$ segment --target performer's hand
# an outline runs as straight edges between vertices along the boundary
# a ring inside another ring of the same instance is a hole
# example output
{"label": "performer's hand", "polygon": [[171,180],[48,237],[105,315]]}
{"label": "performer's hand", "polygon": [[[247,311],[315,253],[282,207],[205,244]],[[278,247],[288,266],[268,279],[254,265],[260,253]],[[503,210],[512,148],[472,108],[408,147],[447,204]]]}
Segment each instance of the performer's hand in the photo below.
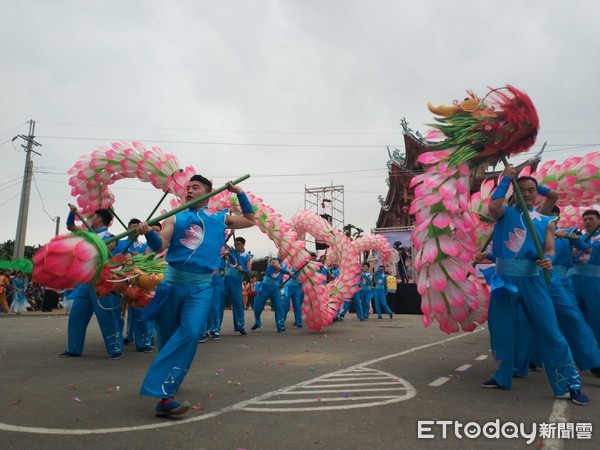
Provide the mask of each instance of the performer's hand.
{"label": "performer's hand", "polygon": [[562,230],[560,231],[555,232],[555,236],[559,238],[563,238],[569,234],[565,231]]}
{"label": "performer's hand", "polygon": [[236,185],[233,185],[231,180],[227,182],[227,190],[233,193],[237,194],[243,192],[243,189],[240,187]]}
{"label": "performer's hand", "polygon": [[480,263],[488,258],[488,254],[484,252],[477,252],[475,255],[474,260],[476,263]]}
{"label": "performer's hand", "polygon": [[542,269],[547,270],[552,270],[553,266],[553,264],[551,260],[546,258],[536,261],[536,262]]}
{"label": "performer's hand", "polygon": [[70,208],[70,212],[74,213],[73,214],[77,213],[77,206],[70,204],[68,204],[69,208]]}
{"label": "performer's hand", "polygon": [[502,176],[506,176],[512,178],[512,179],[516,179],[517,175],[517,171],[515,167],[511,164],[509,164],[509,165],[505,167],[502,173]]}
{"label": "performer's hand", "polygon": [[136,227],[137,234],[140,235],[144,235],[150,232],[152,230],[151,229],[146,222],[140,222]]}

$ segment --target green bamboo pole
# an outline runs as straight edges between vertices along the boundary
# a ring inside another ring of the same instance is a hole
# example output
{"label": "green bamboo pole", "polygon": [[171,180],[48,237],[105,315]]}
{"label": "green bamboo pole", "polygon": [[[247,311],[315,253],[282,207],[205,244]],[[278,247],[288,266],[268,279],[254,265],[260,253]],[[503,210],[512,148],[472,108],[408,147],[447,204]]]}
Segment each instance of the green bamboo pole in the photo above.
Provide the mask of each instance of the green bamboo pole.
{"label": "green bamboo pole", "polygon": [[[518,186],[516,178],[511,178],[514,193],[517,200],[517,204],[520,206],[524,213],[523,216],[525,219],[528,230],[531,235],[538,255],[538,259],[541,260],[544,258],[544,252],[541,243],[537,234],[530,216],[528,208],[526,205],[521,192]],[[500,156],[505,166],[509,165],[508,161],[505,156],[501,152]],[[550,283],[550,276],[549,272],[545,269],[544,275],[547,282]]]}
{"label": "green bamboo pole", "polygon": [[[159,207],[160,205],[169,193],[168,191],[164,193],[164,194],[159,201],[152,211],[151,211],[146,220],[147,221],[151,219],[153,215]],[[135,241],[130,239],[126,247],[122,252],[123,254],[127,253],[127,252],[133,243]]]}
{"label": "green bamboo pole", "polygon": [[[215,195],[227,189],[228,185],[226,184],[205,195],[184,204],[166,213],[149,220],[147,224],[151,226],[186,209]],[[122,233],[112,237],[103,242],[107,245],[111,243],[119,240],[136,232],[136,228],[133,228]],[[247,174],[231,182],[234,185],[238,184],[251,176]]]}

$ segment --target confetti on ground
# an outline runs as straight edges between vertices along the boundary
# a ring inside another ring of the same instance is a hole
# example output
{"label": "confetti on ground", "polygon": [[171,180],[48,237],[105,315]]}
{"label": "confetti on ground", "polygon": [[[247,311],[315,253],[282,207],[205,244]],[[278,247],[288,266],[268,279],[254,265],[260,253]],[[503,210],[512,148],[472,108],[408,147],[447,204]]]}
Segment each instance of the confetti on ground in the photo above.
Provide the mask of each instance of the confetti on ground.
{"label": "confetti on ground", "polygon": [[69,386],[70,391],[71,390],[77,390],[77,387],[71,384]]}
{"label": "confetti on ground", "polygon": [[116,388],[115,388],[118,393],[120,390],[120,386],[116,386]]}
{"label": "confetti on ground", "polygon": [[287,364],[283,362],[279,362],[278,365],[280,366],[284,366]]}
{"label": "confetti on ground", "polygon": [[192,408],[194,410],[204,410],[204,405],[200,404],[195,404],[197,405],[193,405]]}
{"label": "confetti on ground", "polygon": [[310,371],[314,371],[315,370],[314,367],[310,367]]}
{"label": "confetti on ground", "polygon": [[207,396],[208,398],[212,398],[213,396],[212,392],[211,394],[210,392]]}
{"label": "confetti on ground", "polygon": [[544,445],[544,444],[542,440],[538,440],[536,444],[538,448],[542,448]]}
{"label": "confetti on ground", "polygon": [[356,340],[355,339],[351,339],[350,342],[356,342]]}
{"label": "confetti on ground", "polygon": [[392,380],[390,381],[394,382],[398,382],[401,380],[398,378],[392,378]]}
{"label": "confetti on ground", "polygon": [[112,387],[108,387],[110,388],[107,388],[106,392],[110,394],[111,393],[113,393],[113,391]]}
{"label": "confetti on ground", "polygon": [[16,399],[18,400],[13,400],[11,401],[11,405],[20,405],[22,401],[21,399]]}
{"label": "confetti on ground", "polygon": [[317,402],[321,402],[321,398],[319,397],[317,397],[316,400]]}
{"label": "confetti on ground", "polygon": [[78,397],[76,397],[75,396],[74,401],[80,403],[81,401],[82,400]]}
{"label": "confetti on ground", "polygon": [[344,398],[348,398],[349,394],[346,392],[343,393]]}
{"label": "confetti on ground", "polygon": [[518,394],[516,394],[514,398],[515,400],[515,401],[519,402],[520,400],[520,395]]}
{"label": "confetti on ground", "polygon": [[226,371],[225,370],[224,368],[219,368],[218,371],[222,373]]}
{"label": "confetti on ground", "polygon": [[310,352],[310,349],[305,349],[305,352]]}
{"label": "confetti on ground", "polygon": [[245,390],[241,388],[236,388],[235,392],[237,393],[241,393],[245,392]]}

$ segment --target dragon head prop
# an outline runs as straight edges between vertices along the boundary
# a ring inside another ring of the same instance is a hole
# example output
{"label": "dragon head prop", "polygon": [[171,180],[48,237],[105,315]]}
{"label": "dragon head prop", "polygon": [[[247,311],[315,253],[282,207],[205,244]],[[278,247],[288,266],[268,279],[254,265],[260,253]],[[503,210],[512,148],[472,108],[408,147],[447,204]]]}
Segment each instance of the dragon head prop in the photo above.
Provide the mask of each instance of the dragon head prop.
{"label": "dragon head prop", "polygon": [[467,98],[461,102],[455,101],[452,106],[441,105],[437,107],[428,102],[429,111],[441,117],[434,118],[438,123],[430,124],[436,131],[427,135],[426,140],[443,138],[440,142],[427,142],[432,150],[452,150],[448,161],[452,167],[467,162],[476,165],[485,161],[492,165],[501,159],[501,153],[507,156],[528,150],[535,142],[539,126],[539,119],[535,108],[528,95],[512,86],[508,85],[502,88],[492,89],[482,100],[469,90]]}

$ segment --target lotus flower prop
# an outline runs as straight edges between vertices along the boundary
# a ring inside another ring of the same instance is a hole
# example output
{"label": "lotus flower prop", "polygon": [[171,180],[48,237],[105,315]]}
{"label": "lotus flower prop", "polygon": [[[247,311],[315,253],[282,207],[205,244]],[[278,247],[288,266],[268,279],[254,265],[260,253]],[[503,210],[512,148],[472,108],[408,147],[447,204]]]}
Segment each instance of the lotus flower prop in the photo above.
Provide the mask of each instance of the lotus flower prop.
{"label": "lotus flower prop", "polygon": [[72,289],[77,285],[87,283],[99,274],[108,256],[106,246],[96,234],[85,232],[76,232],[70,235],[64,235],[58,236],[37,251],[33,258],[34,268],[32,277],[42,285],[54,289]]}
{"label": "lotus flower prop", "polygon": [[563,162],[558,164],[553,161],[549,161],[545,163],[535,172],[531,174],[538,182],[558,192],[559,198],[559,204],[577,206],[583,206],[600,202],[600,152],[593,152],[581,157],[572,157],[567,159]]}
{"label": "lotus flower prop", "polygon": [[500,151],[512,154],[527,150],[535,141],[539,122],[534,106],[527,95],[511,86],[507,86],[504,90],[492,90],[483,100],[468,91],[469,98],[462,102],[455,102],[453,106],[429,107],[432,112],[441,116],[434,125],[435,130],[427,134],[426,138],[432,151],[421,154],[418,160],[425,166],[425,173],[413,178],[411,186],[415,187],[415,197],[409,212],[416,217],[416,225],[411,238],[417,251],[414,264],[417,274],[417,288],[422,297],[423,324],[428,327],[436,320],[443,332],[471,331],[486,320],[490,294],[476,278],[471,263],[476,247],[479,214],[485,206],[482,200],[476,198],[477,213],[470,212],[470,168],[484,162],[492,163],[502,159]]}
{"label": "lotus flower prop", "polygon": [[82,156],[68,172],[71,176],[69,180],[72,195],[77,197],[77,202],[83,214],[89,213],[99,208],[107,208],[114,203],[115,198],[108,186],[123,178],[136,178],[144,182],[148,182],[158,189],[182,197],[188,180],[195,172],[191,165],[182,170],[175,155],[163,153],[161,149],[156,147],[147,147],[139,142],[114,142],[108,147],[102,146],[90,154]]}
{"label": "lotus flower prop", "polygon": [[[105,242],[94,233],[86,232],[76,232],[69,235],[59,235],[43,247],[34,255],[34,263],[33,278],[45,286],[57,289],[70,289],[79,284],[86,283],[92,280],[96,281],[102,271],[108,255],[107,245],[135,233],[135,229],[130,229],[116,236],[109,237]],[[163,214],[148,221],[148,225],[152,225],[192,206],[198,202],[203,201],[226,190],[228,186],[224,185],[203,196],[182,205],[165,214]],[[250,176],[245,175],[231,182],[236,185]]]}
{"label": "lotus flower prop", "polygon": [[[307,211],[300,211],[287,222],[271,207],[264,204],[262,200],[250,192],[246,192],[255,212],[258,227],[281,249],[287,262],[300,273],[296,276],[302,285],[304,296],[304,302],[302,308],[305,322],[310,329],[318,331],[331,324],[340,304],[352,296],[357,289],[358,279],[360,275],[359,254],[350,239],[344,234],[332,228],[330,224],[317,214]],[[311,255],[305,248],[304,237],[308,233],[318,241],[329,245],[328,258],[337,262],[340,269],[340,275],[333,281],[326,283],[326,277],[318,271],[322,264],[311,260]],[[209,203],[209,208],[216,210],[229,209],[235,213],[240,212],[236,196],[229,193],[223,193],[212,198]],[[383,263],[388,263],[392,253],[387,242],[382,236],[370,241],[364,238],[361,248],[365,250],[379,250],[382,254]]]}

